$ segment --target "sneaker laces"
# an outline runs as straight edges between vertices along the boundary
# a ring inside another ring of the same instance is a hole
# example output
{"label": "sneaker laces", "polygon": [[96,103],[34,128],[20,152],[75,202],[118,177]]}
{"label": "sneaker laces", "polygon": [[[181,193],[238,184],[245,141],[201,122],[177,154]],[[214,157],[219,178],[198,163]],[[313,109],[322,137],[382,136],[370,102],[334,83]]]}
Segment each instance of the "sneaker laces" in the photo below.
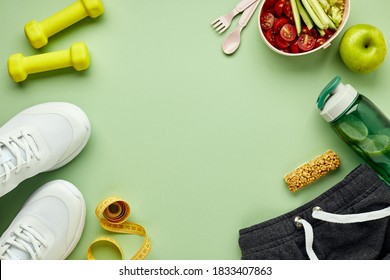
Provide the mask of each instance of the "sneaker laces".
{"label": "sneaker laces", "polygon": [[28,259],[38,260],[42,258],[42,247],[48,247],[47,243],[42,235],[36,230],[29,226],[21,224],[15,232],[11,233],[11,237],[2,244],[0,250],[0,260],[18,259],[22,259],[25,257]]}
{"label": "sneaker laces", "polygon": [[[358,223],[376,220],[390,216],[390,207],[385,208],[380,210],[363,213],[353,214],[335,214],[323,211],[320,207],[317,206],[312,209],[312,216],[313,218],[327,222],[342,224]],[[313,249],[314,236],[313,229],[309,222],[298,216],[294,220],[297,227],[303,227],[305,236],[305,243],[306,251],[308,255],[310,260],[319,260]]]}
{"label": "sneaker laces", "polygon": [[[38,160],[40,160],[40,156],[37,145],[31,135],[28,134],[21,130],[21,135],[17,137],[11,137],[7,140],[0,141],[0,164],[4,169],[4,174],[0,174],[0,177],[5,175],[5,178],[3,179],[3,183],[7,182],[10,179],[11,173],[15,168],[15,173],[18,173],[21,169],[24,163],[28,169],[30,167],[32,158],[34,157]],[[12,161],[12,154],[16,160],[17,161]],[[5,149],[1,147],[5,145]],[[7,154],[8,150],[11,154]]]}

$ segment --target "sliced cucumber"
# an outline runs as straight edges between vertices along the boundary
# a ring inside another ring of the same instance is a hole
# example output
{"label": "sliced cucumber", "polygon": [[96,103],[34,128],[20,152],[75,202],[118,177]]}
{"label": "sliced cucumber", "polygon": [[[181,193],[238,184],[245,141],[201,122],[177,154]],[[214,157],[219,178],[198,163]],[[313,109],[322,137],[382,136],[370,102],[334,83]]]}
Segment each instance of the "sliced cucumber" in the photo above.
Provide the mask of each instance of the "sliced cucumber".
{"label": "sliced cucumber", "polygon": [[311,7],[315,13],[321,21],[325,27],[325,28],[322,29],[327,29],[333,23],[325,12],[320,4],[317,0],[308,0],[308,2]]}
{"label": "sliced cucumber", "polygon": [[297,32],[297,35],[300,35],[301,31],[302,31],[301,20],[300,14],[298,9],[297,2],[299,2],[299,0],[290,0],[291,5],[294,19],[295,24]]}
{"label": "sliced cucumber", "polygon": [[320,29],[325,29],[325,27],[321,20],[318,17],[310,5],[308,1],[309,0],[301,0],[302,3],[307,12],[310,16],[315,25]]}
{"label": "sliced cucumber", "polygon": [[326,34],[324,30],[317,28],[316,29],[318,33],[319,33],[321,37],[324,37]]}
{"label": "sliced cucumber", "polygon": [[304,23],[305,23],[309,30],[311,30],[314,26],[314,24],[308,13],[304,7],[303,6],[301,2],[301,0],[296,0],[297,7],[300,15]]}

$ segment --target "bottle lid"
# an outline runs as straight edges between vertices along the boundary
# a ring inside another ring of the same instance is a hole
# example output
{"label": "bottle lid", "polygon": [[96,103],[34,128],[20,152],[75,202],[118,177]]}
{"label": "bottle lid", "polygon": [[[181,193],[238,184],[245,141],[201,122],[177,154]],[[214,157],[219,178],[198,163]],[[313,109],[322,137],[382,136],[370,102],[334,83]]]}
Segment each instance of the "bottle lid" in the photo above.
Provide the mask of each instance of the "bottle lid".
{"label": "bottle lid", "polygon": [[358,93],[351,85],[347,84],[345,85],[341,83],[341,78],[337,75],[333,80],[329,82],[321,92],[317,100],[317,106],[320,111],[320,114],[326,121],[331,122],[335,120],[344,114],[351,106],[359,95]]}

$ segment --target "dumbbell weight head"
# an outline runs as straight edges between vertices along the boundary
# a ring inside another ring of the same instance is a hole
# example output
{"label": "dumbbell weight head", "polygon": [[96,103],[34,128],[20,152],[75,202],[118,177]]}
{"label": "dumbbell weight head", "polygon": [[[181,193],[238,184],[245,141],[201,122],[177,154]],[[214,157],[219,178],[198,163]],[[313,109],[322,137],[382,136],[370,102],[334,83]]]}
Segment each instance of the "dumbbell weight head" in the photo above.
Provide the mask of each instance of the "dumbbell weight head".
{"label": "dumbbell weight head", "polygon": [[90,58],[89,51],[86,45],[85,44],[80,42],[81,43],[75,43],[71,46],[70,51],[70,55],[72,63],[72,65],[77,71],[81,71],[87,69],[89,66],[90,62]]}
{"label": "dumbbell weight head", "polygon": [[24,28],[25,34],[28,39],[33,47],[38,48],[45,46],[48,42],[48,37],[45,32],[41,23],[34,20],[26,24]]}
{"label": "dumbbell weight head", "polygon": [[101,1],[102,0],[81,0],[87,12],[90,17],[95,18],[103,14],[104,10],[104,7]]}
{"label": "dumbbell weight head", "polygon": [[18,53],[11,55],[8,60],[8,68],[9,74],[14,81],[19,82],[24,80],[27,78],[28,74],[25,69],[24,66],[23,60],[24,58],[23,54],[19,53]]}

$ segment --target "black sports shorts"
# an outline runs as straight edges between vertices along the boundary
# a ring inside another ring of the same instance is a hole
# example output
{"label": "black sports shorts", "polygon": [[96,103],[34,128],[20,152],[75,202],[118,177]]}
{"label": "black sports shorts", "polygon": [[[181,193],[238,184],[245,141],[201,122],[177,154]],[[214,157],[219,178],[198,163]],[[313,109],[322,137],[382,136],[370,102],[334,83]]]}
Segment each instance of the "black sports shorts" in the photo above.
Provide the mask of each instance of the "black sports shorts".
{"label": "black sports shorts", "polygon": [[[390,209],[390,187],[378,177],[377,173],[363,162],[340,182],[318,197],[302,206],[290,212],[270,220],[239,230],[239,244],[242,254],[242,259],[283,260],[281,259],[300,260],[318,257],[318,259],[336,259],[353,260],[390,259],[390,225],[389,221]],[[331,214],[324,214],[328,219],[337,220],[332,222],[314,218],[314,209]],[[344,221],[344,217],[350,221],[345,223],[338,223],[339,218]],[[364,218],[368,221],[355,221]],[[374,218],[369,218],[374,215],[381,217]]]}

